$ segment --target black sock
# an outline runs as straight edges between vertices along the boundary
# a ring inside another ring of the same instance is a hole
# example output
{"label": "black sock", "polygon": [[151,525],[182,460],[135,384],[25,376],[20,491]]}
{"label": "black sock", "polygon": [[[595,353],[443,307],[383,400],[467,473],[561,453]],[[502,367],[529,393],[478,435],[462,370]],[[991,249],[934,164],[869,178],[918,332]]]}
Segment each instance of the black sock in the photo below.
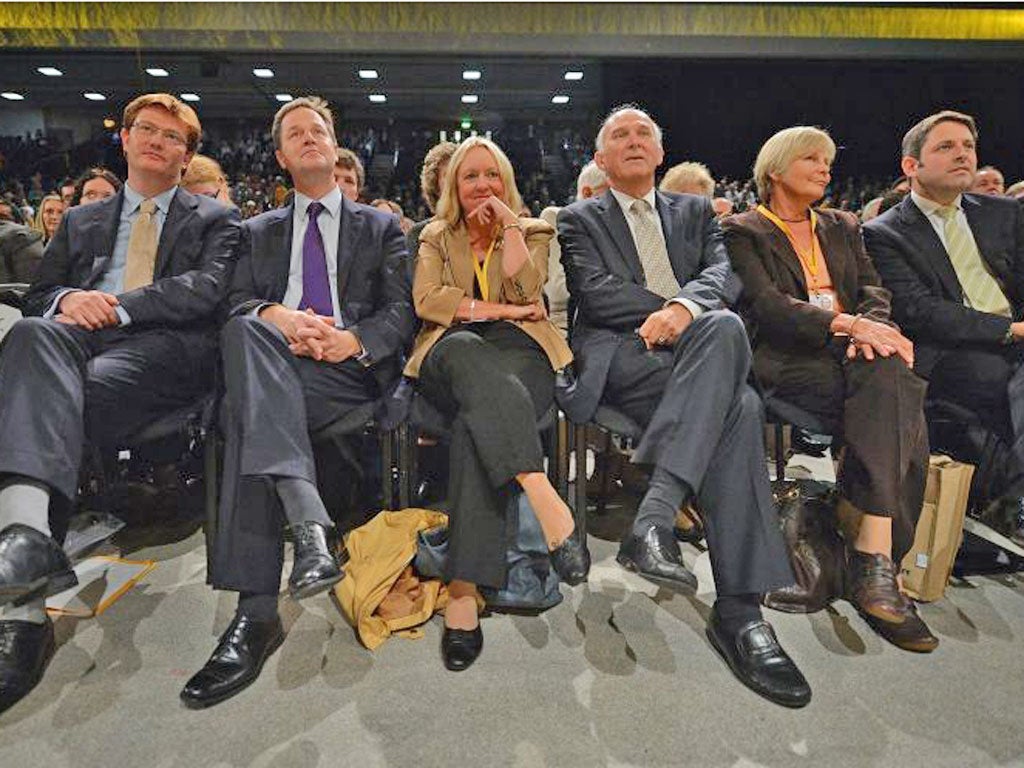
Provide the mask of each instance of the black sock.
{"label": "black sock", "polygon": [[273,621],[278,615],[278,596],[274,594],[266,594],[247,592],[241,592],[238,597],[237,616],[244,616],[254,621],[262,622]]}
{"label": "black sock", "polygon": [[737,595],[720,595],[716,600],[714,608],[719,617],[722,628],[728,634],[734,634],[745,625],[762,618],[760,603],[760,596],[757,592]]}
{"label": "black sock", "polygon": [[670,531],[674,528],[676,514],[685,500],[692,495],[687,483],[657,465],[653,471],[648,489],[639,505],[633,527],[634,534],[641,535],[652,525],[665,528]]}

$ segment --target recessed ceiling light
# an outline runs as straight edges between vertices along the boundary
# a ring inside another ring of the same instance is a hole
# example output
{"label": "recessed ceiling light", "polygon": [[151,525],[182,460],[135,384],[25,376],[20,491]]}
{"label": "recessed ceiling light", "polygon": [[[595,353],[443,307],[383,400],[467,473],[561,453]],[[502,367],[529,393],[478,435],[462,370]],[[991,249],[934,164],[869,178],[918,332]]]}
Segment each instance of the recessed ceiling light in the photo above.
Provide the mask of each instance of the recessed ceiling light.
{"label": "recessed ceiling light", "polygon": [[382,94],[377,94],[375,93],[368,96],[370,102],[375,103],[386,103],[387,99],[386,95]]}
{"label": "recessed ceiling light", "polygon": [[180,96],[182,100],[189,102],[196,102],[200,101],[200,95],[193,93],[181,93]]}
{"label": "recessed ceiling light", "polygon": [[361,79],[368,80],[377,79],[379,75],[377,69],[358,69],[358,75]]}
{"label": "recessed ceiling light", "polygon": [[286,93],[279,93],[275,95],[275,99],[280,102],[288,102],[293,100],[293,95]]}
{"label": "recessed ceiling light", "polygon": [[83,95],[87,100],[94,101],[106,101],[106,96],[101,93],[93,92],[84,92]]}
{"label": "recessed ceiling light", "polygon": [[479,99],[478,95],[474,94],[463,94],[461,97],[461,102],[465,104],[473,104],[477,103]]}
{"label": "recessed ceiling light", "polygon": [[170,74],[166,69],[158,67],[152,67],[145,70],[149,75],[156,77],[166,77]]}
{"label": "recessed ceiling light", "polygon": [[469,129],[472,127],[472,123],[469,119],[465,119],[461,121],[460,126],[463,129]]}
{"label": "recessed ceiling light", "polygon": [[7,100],[16,101],[20,101],[25,99],[24,95],[14,92],[1,92],[0,97],[1,97]]}
{"label": "recessed ceiling light", "polygon": [[267,68],[254,68],[252,71],[253,75],[259,78],[274,78],[274,70]]}
{"label": "recessed ceiling light", "polygon": [[477,80],[481,79],[482,73],[478,70],[465,70],[462,74],[463,80]]}
{"label": "recessed ceiling light", "polygon": [[569,95],[556,95],[552,97],[552,104],[564,104],[569,103],[570,99]]}
{"label": "recessed ceiling light", "polygon": [[574,70],[570,70],[565,72],[564,79],[568,81],[577,81],[582,80],[584,76],[582,71]]}
{"label": "recessed ceiling light", "polygon": [[53,67],[37,67],[37,72],[43,75],[51,77],[58,77],[63,75],[63,73],[60,69]]}

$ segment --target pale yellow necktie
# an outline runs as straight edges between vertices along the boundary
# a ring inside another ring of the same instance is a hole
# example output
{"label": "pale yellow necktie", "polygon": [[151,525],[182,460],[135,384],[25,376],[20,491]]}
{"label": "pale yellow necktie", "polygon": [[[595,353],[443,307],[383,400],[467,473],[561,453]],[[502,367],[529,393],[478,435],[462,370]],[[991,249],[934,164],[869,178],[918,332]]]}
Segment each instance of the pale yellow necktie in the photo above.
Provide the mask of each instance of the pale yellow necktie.
{"label": "pale yellow necktie", "polygon": [[660,231],[660,223],[654,211],[646,200],[633,201],[630,207],[630,212],[634,222],[634,231],[638,254],[645,276],[647,289],[667,300],[678,295],[680,287],[672,269],[665,243]]}
{"label": "pale yellow necktie", "polygon": [[158,241],[155,215],[156,203],[148,198],[141,203],[139,212],[132,226],[127,249],[127,255],[124,274],[124,290],[128,291],[149,285],[153,282]]}
{"label": "pale yellow necktie", "polygon": [[979,311],[1011,317],[1011,309],[1007,299],[996,280],[990,273],[976,245],[957,216],[958,208],[954,206],[943,206],[937,211],[944,220],[944,233],[946,244],[946,249],[963,291],[968,306]]}

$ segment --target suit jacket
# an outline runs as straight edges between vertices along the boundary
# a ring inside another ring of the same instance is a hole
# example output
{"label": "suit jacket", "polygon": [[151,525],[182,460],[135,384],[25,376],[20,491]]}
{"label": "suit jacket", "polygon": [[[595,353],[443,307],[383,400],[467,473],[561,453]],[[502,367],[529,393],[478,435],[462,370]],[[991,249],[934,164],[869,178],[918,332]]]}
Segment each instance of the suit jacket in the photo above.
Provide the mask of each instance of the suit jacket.
{"label": "suit jacket", "polygon": [[[152,284],[122,293],[117,297],[135,326],[197,327],[212,326],[216,320],[215,311],[226,294],[232,276],[239,233],[239,212],[203,196],[196,196],[179,187],[171,201],[160,235]],[[72,288],[93,289],[107,271],[112,258],[124,197],[123,190],[112,197],[93,204],[71,208],[64,215],[57,233],[46,247],[37,278],[26,296],[25,315],[43,315],[61,292]]]}
{"label": "suit jacket", "polygon": [[[865,245],[885,285],[892,293],[894,318],[915,343],[915,370],[927,377],[942,352],[956,347],[983,345],[997,350],[1012,321],[1003,317],[971,309],[963,305],[963,292],[947,253],[930,222],[908,195],[902,202],[864,225]],[[978,249],[1009,300],[1014,320],[1021,319],[1024,308],[1024,213],[1015,199],[983,195],[963,194],[962,205]]]}
{"label": "suit jacket", "polygon": [[[356,335],[369,356],[374,373],[384,392],[397,375],[399,357],[412,338],[416,325],[410,294],[411,269],[404,236],[394,215],[342,198],[337,255],[337,291],[341,316],[346,328]],[[281,303],[287,290],[292,251],[294,200],[288,206],[272,210],[244,222],[238,249],[238,263],[227,301],[230,316],[244,314],[267,302]]]}
{"label": "suit jacket", "polygon": [[[409,376],[418,376],[419,367],[429,350],[452,324],[459,304],[463,298],[474,296],[475,271],[468,233],[463,224],[453,228],[445,220],[436,220],[427,225],[421,235],[413,290],[416,312],[424,322],[405,372]],[[502,268],[502,247],[496,247],[488,267],[488,281],[491,286],[500,286],[497,302],[523,305],[541,302],[547,274],[548,244],[555,230],[543,220],[520,219],[529,255],[519,271],[511,277],[505,277]],[[560,370],[572,360],[572,354],[559,332],[548,319],[537,321],[515,321],[545,352],[554,370]]]}
{"label": "suit jacket", "polygon": [[[573,306],[570,339],[576,359],[576,380],[568,387],[559,388],[559,403],[573,420],[589,421],[602,397],[613,355],[621,341],[633,337],[648,315],[662,308],[666,300],[646,288],[642,266],[626,219],[611,190],[601,196],[576,202],[562,209],[557,218],[564,270]],[[677,298],[687,298],[706,310],[722,309],[735,300],[741,287],[731,268],[718,223],[709,200],[693,195],[658,192],[656,201],[671,265],[681,289]]]}

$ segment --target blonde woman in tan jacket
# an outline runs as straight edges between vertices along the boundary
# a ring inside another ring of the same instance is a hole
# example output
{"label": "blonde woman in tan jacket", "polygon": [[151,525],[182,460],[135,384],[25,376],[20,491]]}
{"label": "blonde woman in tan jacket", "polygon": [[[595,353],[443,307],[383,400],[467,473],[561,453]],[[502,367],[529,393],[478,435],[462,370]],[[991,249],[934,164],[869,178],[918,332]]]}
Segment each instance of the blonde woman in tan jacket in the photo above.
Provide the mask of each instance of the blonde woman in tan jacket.
{"label": "blonde woman in tan jacket", "polygon": [[447,569],[451,599],[445,617],[442,652],[446,668],[457,672],[471,665],[482,649],[477,586],[503,588],[506,576],[505,555],[507,548],[505,516],[508,495],[520,486],[529,500],[547,540],[554,568],[566,583],[577,584],[585,580],[591,564],[585,542],[578,539],[570,511],[545,474],[536,421],[553,403],[554,373],[573,359],[570,350],[547,316],[542,300],[549,242],[555,231],[545,221],[517,217],[522,205],[511,165],[503,151],[489,140],[474,136],[461,144],[450,160],[435,219],[421,233],[413,288],[414,306],[423,323],[405,374],[419,379],[419,391],[451,420],[450,545]]}

